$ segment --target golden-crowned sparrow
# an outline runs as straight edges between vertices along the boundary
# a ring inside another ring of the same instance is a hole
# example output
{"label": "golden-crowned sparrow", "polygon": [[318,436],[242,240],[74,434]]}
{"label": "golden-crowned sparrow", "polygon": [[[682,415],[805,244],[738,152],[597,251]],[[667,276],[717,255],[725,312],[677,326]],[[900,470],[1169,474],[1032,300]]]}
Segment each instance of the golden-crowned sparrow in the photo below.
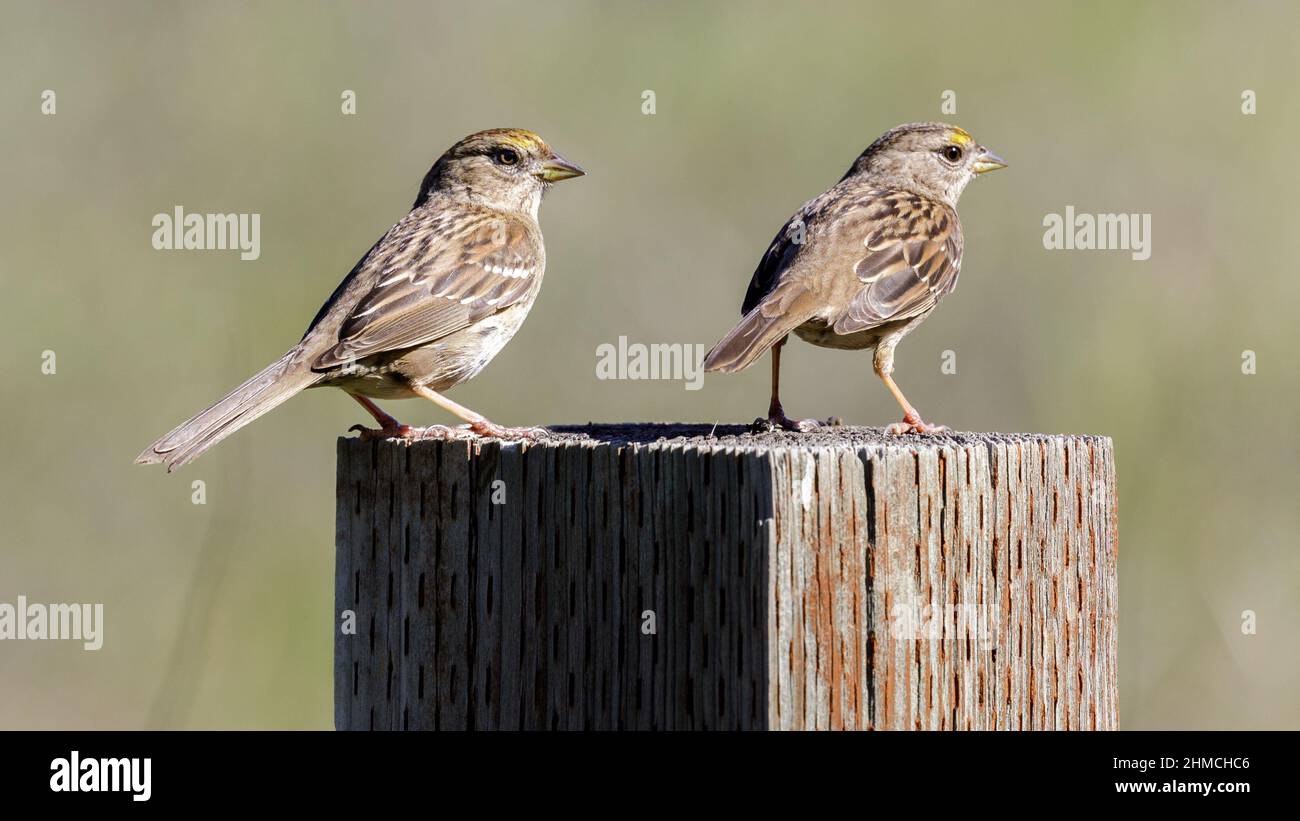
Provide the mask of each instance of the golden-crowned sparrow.
{"label": "golden-crowned sparrow", "polygon": [[458,142],[439,158],[424,179],[411,211],[365,254],[316,315],[300,342],[281,358],[205,410],[156,441],[137,458],[138,463],[165,463],[169,471],[196,458],[210,447],[304,389],[323,386],[342,387],[378,420],[382,430],[362,430],[362,435],[421,436],[427,433],[401,425],[367,398],[428,398],[467,422],[472,433],[503,438],[528,438],[536,429],[503,428],[438,393],[475,376],[517,332],[538,294],[545,268],[545,251],[537,217],[543,193],[554,182],[582,175],[583,171],[554,152],[537,134],[516,128],[478,132]]}
{"label": "golden-crowned sparrow", "polygon": [[742,309],[743,318],[705,357],[707,371],[735,372],[746,367],[768,349],[773,351],[772,392],[766,425],[804,431],[820,424],[815,421],[787,419],[778,396],[780,350],[790,332],[817,346],[847,349],[875,348],[874,369],[903,408],[905,422],[888,427],[891,433],[934,433],[945,428],[925,423],[891,378],[894,350],[899,341],[922,321],[956,285],[963,247],[956,205],[965,186],[977,175],[1007,165],[960,128],[942,123],[918,123],[899,126],[885,133],[862,153],[837,185],[803,205],[778,233],[754,272]]}

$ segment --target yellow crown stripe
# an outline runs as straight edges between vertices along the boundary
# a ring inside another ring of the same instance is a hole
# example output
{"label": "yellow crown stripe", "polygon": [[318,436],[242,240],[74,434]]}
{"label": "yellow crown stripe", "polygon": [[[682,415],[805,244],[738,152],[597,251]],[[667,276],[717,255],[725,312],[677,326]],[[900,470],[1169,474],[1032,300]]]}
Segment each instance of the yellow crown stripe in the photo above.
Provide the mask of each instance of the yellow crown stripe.
{"label": "yellow crown stripe", "polygon": [[530,132],[520,131],[512,131],[502,136],[502,140],[524,150],[535,148],[541,144],[540,138]]}

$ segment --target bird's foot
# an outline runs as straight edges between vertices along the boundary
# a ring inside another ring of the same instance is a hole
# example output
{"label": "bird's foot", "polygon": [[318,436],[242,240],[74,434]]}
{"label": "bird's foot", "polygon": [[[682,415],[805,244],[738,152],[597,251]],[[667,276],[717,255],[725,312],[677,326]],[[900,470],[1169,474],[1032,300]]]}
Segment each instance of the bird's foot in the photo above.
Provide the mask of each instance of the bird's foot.
{"label": "bird's foot", "polygon": [[360,441],[369,441],[395,439],[407,441],[432,440],[445,440],[469,438],[470,434],[467,429],[436,425],[425,427],[418,427],[402,424],[397,424],[377,429],[367,428],[358,424],[349,428],[349,432],[358,430]]}
{"label": "bird's foot", "polygon": [[772,432],[776,430],[782,430],[796,432],[809,432],[824,427],[840,426],[843,422],[837,417],[832,417],[826,420],[806,419],[791,419],[783,413],[777,413],[764,418],[757,418],[751,426],[751,432],[756,433]]}
{"label": "bird's foot", "polygon": [[545,427],[533,427],[513,428],[499,425],[485,419],[470,424],[468,429],[473,433],[481,437],[515,441],[534,441],[549,432]]}
{"label": "bird's foot", "polygon": [[409,425],[399,423],[378,429],[367,428],[359,424],[349,427],[348,432],[358,431],[360,441],[372,441],[384,439],[403,439],[407,440],[416,438],[415,434],[417,429]]}
{"label": "bird's foot", "polygon": [[950,428],[946,426],[927,423],[915,412],[906,413],[902,422],[889,425],[885,430],[890,435],[918,434],[925,435],[934,435],[949,432]]}

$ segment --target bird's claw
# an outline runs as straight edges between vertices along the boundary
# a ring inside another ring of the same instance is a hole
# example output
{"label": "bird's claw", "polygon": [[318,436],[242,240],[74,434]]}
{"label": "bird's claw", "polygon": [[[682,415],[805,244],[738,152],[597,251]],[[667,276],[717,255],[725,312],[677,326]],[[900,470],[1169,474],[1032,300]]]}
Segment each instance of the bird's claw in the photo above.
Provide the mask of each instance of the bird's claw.
{"label": "bird's claw", "polygon": [[486,420],[469,424],[469,430],[480,437],[516,441],[535,441],[542,436],[550,432],[544,427],[533,427],[513,428],[499,425]]}
{"label": "bird's claw", "polygon": [[949,432],[950,428],[946,426],[927,423],[916,413],[906,413],[902,422],[891,424],[885,428],[886,434],[893,435],[916,434],[921,435],[935,435]]}
{"label": "bird's claw", "polygon": [[404,424],[378,429],[367,428],[358,424],[349,428],[349,432],[358,430],[360,441],[386,440],[393,439],[406,441],[463,439],[469,437],[469,432],[465,429],[436,425],[425,427],[416,427]]}
{"label": "bird's claw", "polygon": [[813,419],[791,419],[783,414],[778,414],[763,418],[757,418],[751,426],[751,433],[767,433],[779,430],[795,432],[809,432],[824,427],[832,427],[842,424],[839,417],[833,416],[824,421]]}
{"label": "bird's claw", "polygon": [[359,424],[355,424],[349,428],[347,432],[358,431],[360,441],[373,441],[383,439],[402,439],[407,440],[415,438],[416,429],[409,425],[401,424],[390,427],[386,427],[379,429],[367,428]]}
{"label": "bird's claw", "polygon": [[377,429],[367,428],[361,425],[354,425],[348,430],[360,432],[359,438],[363,441],[394,439],[407,441],[430,440],[465,440],[477,437],[516,441],[534,441],[549,432],[545,428],[539,427],[513,428],[502,426],[485,420],[464,426],[454,427],[435,425],[424,427],[415,427],[403,424]]}

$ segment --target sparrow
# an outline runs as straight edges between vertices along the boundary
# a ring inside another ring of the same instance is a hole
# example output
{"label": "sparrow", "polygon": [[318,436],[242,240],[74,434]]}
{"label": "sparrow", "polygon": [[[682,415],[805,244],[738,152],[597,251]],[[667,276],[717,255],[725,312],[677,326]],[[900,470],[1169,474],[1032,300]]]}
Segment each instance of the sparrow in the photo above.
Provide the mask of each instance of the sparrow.
{"label": "sparrow", "polygon": [[824,424],[811,419],[788,419],[779,397],[780,352],[790,332],[817,346],[853,350],[874,349],[873,369],[905,411],[903,422],[887,427],[889,433],[939,433],[948,428],[926,423],[892,379],[894,351],[900,340],[921,323],[956,285],[963,252],[962,231],[955,207],[963,190],[974,177],[1007,165],[962,128],[942,123],[911,123],[892,128],[870,145],[835,186],[804,204],[778,232],[754,272],[743,303],[741,320],[705,357],[705,371],[730,373],[746,368],[768,349],[772,351],[772,386],[767,418],[755,421],[759,427],[807,431]]}
{"label": "sparrow", "polygon": [[538,134],[522,129],[493,129],[472,134],[445,151],[425,176],[410,212],[372,246],[322,306],[299,342],[282,357],[206,409],[150,445],[136,460],[137,464],[164,463],[170,471],[197,458],[209,448],[306,388],[339,387],[359,402],[380,424],[379,430],[358,427],[363,437],[419,438],[457,435],[465,430],[437,426],[421,429],[403,425],[371,400],[424,397],[468,423],[468,434],[505,439],[532,439],[541,428],[504,428],[441,394],[478,374],[518,331],[539,292],[545,268],[545,251],[537,214],[544,193],[553,183],[582,175],[586,172],[554,152]]}

